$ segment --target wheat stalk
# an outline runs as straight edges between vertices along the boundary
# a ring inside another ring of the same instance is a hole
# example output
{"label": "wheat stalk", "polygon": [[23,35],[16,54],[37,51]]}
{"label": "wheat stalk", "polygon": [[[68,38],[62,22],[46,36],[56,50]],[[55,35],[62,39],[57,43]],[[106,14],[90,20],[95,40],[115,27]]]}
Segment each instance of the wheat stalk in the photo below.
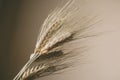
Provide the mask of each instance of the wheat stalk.
{"label": "wheat stalk", "polygon": [[[86,37],[82,35],[82,32],[86,31],[84,30],[86,29],[94,23],[96,22],[92,22],[96,19],[94,17],[84,13],[88,13],[86,11],[81,9],[81,7],[77,4],[76,0],[69,0],[62,8],[58,8],[53,11],[47,18],[44,22],[42,26],[42,28],[39,34],[35,49],[33,54],[32,54],[30,59],[21,70],[13,80],[25,80],[32,76],[32,80],[33,79],[33,75],[35,76],[36,74],[36,77],[38,72],[39,76],[43,76],[47,74],[44,73],[54,72],[58,70],[59,70],[63,69],[67,67],[63,62],[63,60],[71,56],[66,55],[61,47],[65,45],[65,43],[70,42],[68,41],[74,40],[78,38],[78,34],[79,35],[81,39],[83,37],[81,36]],[[31,66],[32,63],[37,62],[35,61],[39,58],[40,60],[39,65],[37,65]],[[70,54],[70,51],[72,51],[71,49],[68,53]],[[57,56],[55,55],[58,54]],[[51,56],[52,54],[52,58]]]}

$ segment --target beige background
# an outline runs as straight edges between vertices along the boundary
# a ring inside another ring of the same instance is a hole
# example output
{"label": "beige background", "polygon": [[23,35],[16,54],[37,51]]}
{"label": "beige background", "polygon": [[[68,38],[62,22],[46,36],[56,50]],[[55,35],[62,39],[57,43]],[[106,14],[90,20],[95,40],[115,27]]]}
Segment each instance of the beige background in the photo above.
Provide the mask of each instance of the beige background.
{"label": "beige background", "polygon": [[[3,72],[0,72],[2,76],[1,75],[2,80],[11,80],[18,72],[27,61],[28,60],[31,53],[33,52],[37,37],[39,29],[44,20],[51,11],[53,9],[58,5],[63,3],[67,1],[68,0],[26,0],[16,1],[12,0],[12,2],[6,0],[6,3],[5,1],[1,2],[3,4],[0,10],[4,13],[2,14],[1,15],[2,19],[1,20],[2,24],[1,25],[1,41],[2,39],[1,45],[2,43],[1,51],[0,56],[1,54],[1,71]],[[93,33],[101,32],[103,34],[98,37],[94,38],[90,38],[89,42],[88,43],[90,48],[85,54],[83,60],[82,60],[84,64],[77,63],[80,65],[76,67],[75,68],[60,74],[44,77],[37,80],[120,80],[120,1],[118,0],[86,0],[85,2],[89,4],[98,15],[102,18],[102,22],[101,23],[96,25],[96,28],[94,28]],[[2,37],[5,36],[7,37]]]}

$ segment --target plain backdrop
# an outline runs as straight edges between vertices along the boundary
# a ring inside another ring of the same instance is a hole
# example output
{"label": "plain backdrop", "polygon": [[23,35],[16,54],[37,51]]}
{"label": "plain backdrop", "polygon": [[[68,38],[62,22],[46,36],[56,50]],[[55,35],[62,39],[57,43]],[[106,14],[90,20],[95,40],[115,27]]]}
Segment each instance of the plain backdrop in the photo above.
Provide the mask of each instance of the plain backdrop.
{"label": "plain backdrop", "polygon": [[[33,52],[37,38],[40,26],[41,26],[44,20],[47,16],[56,6],[60,4],[64,4],[67,0],[0,0],[0,80],[12,80],[13,78],[28,60],[31,53]],[[85,55],[83,62],[85,61],[85,64],[81,64],[73,69],[69,71],[65,71],[65,72],[60,74],[44,77],[37,80],[120,80],[120,1],[118,0],[85,0],[85,2],[91,6],[95,12],[99,14],[100,18],[102,18],[102,22],[99,26],[99,23],[94,30],[96,32],[104,32],[105,34],[96,38],[92,38],[90,41],[90,49]]]}

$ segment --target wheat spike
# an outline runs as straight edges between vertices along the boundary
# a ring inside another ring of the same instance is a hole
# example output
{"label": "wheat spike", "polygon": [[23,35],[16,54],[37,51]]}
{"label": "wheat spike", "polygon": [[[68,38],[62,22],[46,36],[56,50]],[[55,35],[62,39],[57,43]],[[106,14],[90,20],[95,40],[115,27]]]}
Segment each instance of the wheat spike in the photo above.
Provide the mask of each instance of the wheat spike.
{"label": "wheat spike", "polygon": [[[69,42],[70,41],[78,38],[78,35],[81,39],[82,35],[84,37],[82,34],[83,31],[96,22],[94,22],[95,18],[95,17],[88,15],[90,14],[86,12],[88,11],[84,9],[86,8],[81,9],[83,8],[79,5],[79,0],[77,3],[77,0],[69,0],[62,8],[58,8],[56,9],[49,15],[48,16],[44,22],[42,26],[42,28],[39,34],[38,38],[34,52],[31,56],[30,59],[20,71],[13,80],[29,80],[28,78],[34,75],[38,76],[37,75],[38,72],[39,76],[43,76],[47,74],[46,73],[52,72],[66,68],[68,66],[62,66],[65,65],[62,61],[68,57],[67,55],[66,57],[67,52],[65,55],[63,50],[61,47],[65,45],[65,43]],[[35,61],[39,58],[41,60],[38,65],[31,66],[32,63],[37,62]],[[71,51],[73,50],[70,50],[69,53],[69,55]],[[52,58],[51,56],[52,54]]]}

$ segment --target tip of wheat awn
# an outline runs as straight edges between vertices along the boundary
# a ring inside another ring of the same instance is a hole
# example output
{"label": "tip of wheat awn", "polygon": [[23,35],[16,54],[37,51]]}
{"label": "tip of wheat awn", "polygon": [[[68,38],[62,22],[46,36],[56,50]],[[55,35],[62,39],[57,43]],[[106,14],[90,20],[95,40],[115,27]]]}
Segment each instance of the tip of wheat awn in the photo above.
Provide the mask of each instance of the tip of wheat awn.
{"label": "tip of wheat awn", "polygon": [[83,6],[79,5],[79,1],[77,0],[69,0],[63,7],[55,9],[52,13],[48,15],[48,16],[44,22],[40,31],[37,42],[36,41],[36,46],[33,54],[31,55],[29,60],[16,76],[13,80],[31,80],[39,76],[40,77],[48,75],[51,73],[67,68],[69,64],[68,65],[69,61],[66,60],[70,58],[73,56],[73,55],[76,47],[71,49],[67,47],[63,47],[69,44],[68,43],[73,42],[74,44],[78,44],[74,42],[77,39],[85,38],[86,34],[83,34],[85,30],[89,28],[92,25],[96,23],[96,17],[91,15],[88,9]]}

